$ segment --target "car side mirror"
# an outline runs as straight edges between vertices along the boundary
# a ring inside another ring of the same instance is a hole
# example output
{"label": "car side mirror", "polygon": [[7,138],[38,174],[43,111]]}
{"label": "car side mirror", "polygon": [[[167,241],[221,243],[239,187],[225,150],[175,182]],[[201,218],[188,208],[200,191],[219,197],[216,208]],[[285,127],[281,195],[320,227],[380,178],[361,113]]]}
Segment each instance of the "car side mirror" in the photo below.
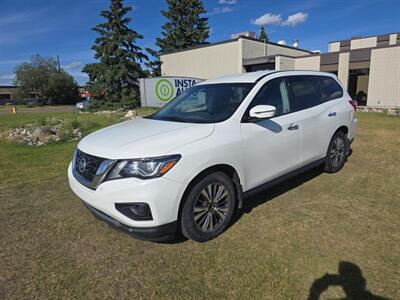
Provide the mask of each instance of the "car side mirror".
{"label": "car side mirror", "polygon": [[249,114],[250,118],[265,119],[270,118],[274,116],[276,112],[276,107],[271,105],[257,105],[250,110]]}

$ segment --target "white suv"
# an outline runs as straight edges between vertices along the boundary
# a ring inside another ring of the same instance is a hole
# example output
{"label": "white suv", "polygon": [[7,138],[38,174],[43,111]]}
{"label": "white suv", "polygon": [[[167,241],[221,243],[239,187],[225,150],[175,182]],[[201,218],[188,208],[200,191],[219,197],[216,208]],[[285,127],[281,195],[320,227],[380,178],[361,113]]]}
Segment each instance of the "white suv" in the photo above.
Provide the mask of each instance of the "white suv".
{"label": "white suv", "polygon": [[355,104],[333,74],[308,71],[261,71],[206,80],[187,90],[151,116],[121,123],[98,131],[84,138],[78,145],[68,171],[70,186],[95,216],[113,226],[142,239],[157,240],[167,239],[179,232],[191,239],[202,242],[216,237],[226,229],[236,209],[242,207],[243,200],[250,194],[318,165],[324,165],[325,171],[332,173],[340,170],[345,163],[349,152],[349,144],[354,139],[356,130]]}

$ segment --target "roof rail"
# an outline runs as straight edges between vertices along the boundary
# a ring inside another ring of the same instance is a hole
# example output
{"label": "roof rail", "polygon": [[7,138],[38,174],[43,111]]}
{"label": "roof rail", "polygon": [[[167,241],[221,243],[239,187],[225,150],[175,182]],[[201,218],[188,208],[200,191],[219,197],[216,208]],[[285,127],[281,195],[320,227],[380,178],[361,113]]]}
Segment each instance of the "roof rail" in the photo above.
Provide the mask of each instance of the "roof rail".
{"label": "roof rail", "polygon": [[255,82],[257,83],[258,82],[264,78],[272,74],[278,73],[279,72],[283,72],[281,71],[274,71],[263,75],[258,78],[257,78]]}

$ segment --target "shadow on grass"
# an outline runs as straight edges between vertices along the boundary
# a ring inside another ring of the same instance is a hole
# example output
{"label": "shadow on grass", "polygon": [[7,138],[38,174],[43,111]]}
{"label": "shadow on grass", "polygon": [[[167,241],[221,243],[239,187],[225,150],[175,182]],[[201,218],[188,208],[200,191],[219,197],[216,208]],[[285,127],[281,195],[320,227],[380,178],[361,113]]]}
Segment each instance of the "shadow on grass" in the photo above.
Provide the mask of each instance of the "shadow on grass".
{"label": "shadow on grass", "polygon": [[339,263],[338,274],[326,274],[319,278],[315,280],[311,286],[309,293],[308,300],[318,300],[323,293],[331,286],[341,286],[346,296],[344,299],[348,300],[352,299],[357,300],[388,300],[387,298],[381,297],[373,294],[366,289],[367,284],[366,280],[363,276],[361,270],[357,265],[350,262],[343,261]]}
{"label": "shadow on grass", "polygon": [[317,167],[294,177],[287,180],[274,186],[264,190],[248,198],[244,199],[243,208],[239,210],[235,215],[231,224],[232,225],[238,221],[244,213],[249,213],[256,207],[270,201],[279,196],[317,177],[323,173],[322,167]]}
{"label": "shadow on grass", "polygon": [[[230,223],[230,224],[226,230],[227,230],[237,222],[241,218],[244,213],[249,213],[258,206],[270,201],[279,196],[291,190],[296,188],[304,183],[309,181],[315,178],[324,173],[323,169],[323,165],[314,168],[289,179],[276,185],[266,189],[256,194],[244,199],[242,209],[237,210]],[[183,233],[177,232],[176,238],[165,241],[161,241],[160,243],[169,244],[178,244],[189,240],[181,234]],[[353,152],[351,148],[348,148],[348,157],[350,157]]]}
{"label": "shadow on grass", "polygon": [[[248,198],[244,199],[243,208],[238,210],[235,214],[228,228],[234,225],[241,217],[245,213],[250,213],[252,209],[260,205],[272,200],[277,197],[285,193],[318,176],[323,172],[321,167],[317,167],[287,180],[281,183],[269,188],[262,191]],[[164,241],[160,241],[159,243],[166,244],[179,244],[188,240],[180,233],[178,233],[175,239],[172,239]]]}

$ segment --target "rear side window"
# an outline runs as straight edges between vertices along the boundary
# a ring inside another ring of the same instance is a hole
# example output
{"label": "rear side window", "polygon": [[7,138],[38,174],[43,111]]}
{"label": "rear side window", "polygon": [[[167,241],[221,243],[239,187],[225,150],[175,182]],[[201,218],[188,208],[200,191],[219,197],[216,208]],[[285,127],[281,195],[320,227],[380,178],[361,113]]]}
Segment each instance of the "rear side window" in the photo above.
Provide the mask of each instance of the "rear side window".
{"label": "rear side window", "polygon": [[297,111],[306,109],[320,104],[323,102],[319,84],[314,76],[289,76],[285,78],[287,80],[290,93],[291,107],[292,111]]}
{"label": "rear side window", "polygon": [[317,79],[321,88],[322,95],[323,99],[324,102],[343,97],[343,91],[341,87],[336,80],[331,77],[325,76],[318,76]]}

